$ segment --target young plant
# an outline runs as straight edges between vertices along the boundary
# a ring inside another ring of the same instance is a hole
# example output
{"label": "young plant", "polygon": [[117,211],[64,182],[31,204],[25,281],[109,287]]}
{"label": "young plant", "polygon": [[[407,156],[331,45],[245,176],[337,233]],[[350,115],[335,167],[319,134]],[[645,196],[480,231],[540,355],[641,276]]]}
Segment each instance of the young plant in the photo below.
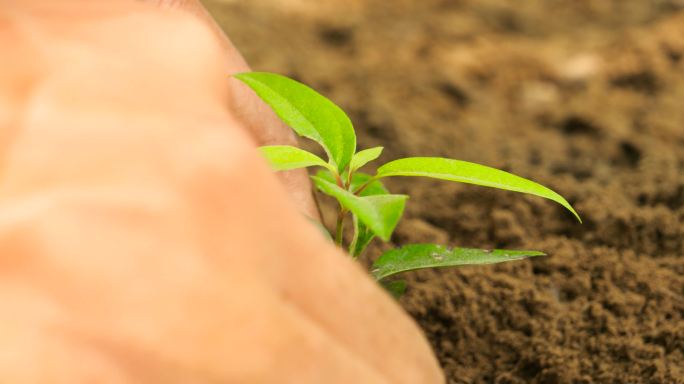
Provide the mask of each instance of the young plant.
{"label": "young plant", "polygon": [[[339,204],[334,240],[336,244],[347,249],[352,258],[358,258],[373,239],[389,240],[403,213],[408,196],[390,193],[380,180],[389,177],[411,177],[418,176],[479,185],[535,195],[555,201],[565,207],[581,222],[580,217],[569,203],[556,192],[530,180],[493,168],[469,162],[437,157],[413,157],[394,160],[380,166],[374,175],[360,172],[361,168],[381,155],[383,148],[377,147],[356,151],[356,136],[350,119],[338,106],[306,85],[277,74],[258,72],[236,74],[235,77],[246,84],[275,111],[278,116],[299,135],[310,139],[321,145],[327,155],[327,161],[310,152],[291,146],[264,146],[260,149],[275,171],[281,171],[313,166],[323,168],[311,179],[318,190],[336,199]],[[395,295],[400,295],[405,288],[405,282],[384,280],[398,273],[424,268],[445,267],[496,263],[544,255],[535,251],[491,250],[447,247],[433,244],[413,244],[386,252],[376,259],[370,273]],[[345,245],[344,232],[345,218],[351,214],[353,226],[353,238]]]}

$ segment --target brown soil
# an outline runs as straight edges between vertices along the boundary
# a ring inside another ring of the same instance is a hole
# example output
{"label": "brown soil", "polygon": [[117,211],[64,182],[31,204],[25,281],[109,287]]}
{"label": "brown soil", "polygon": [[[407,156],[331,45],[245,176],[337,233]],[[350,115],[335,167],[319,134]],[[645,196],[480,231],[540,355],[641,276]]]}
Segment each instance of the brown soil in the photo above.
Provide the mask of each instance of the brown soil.
{"label": "brown soil", "polygon": [[244,2],[212,1],[210,6],[254,68],[287,74],[314,86],[342,105],[356,123],[361,147],[385,145],[384,161],[406,155],[443,155],[499,167],[547,184],[571,200],[585,221],[582,226],[552,202],[505,192],[430,180],[399,179],[389,182],[394,191],[411,194],[406,221],[399,227],[394,243],[437,241],[464,246],[540,249],[551,256],[495,266],[407,273],[410,288],[402,303],[428,334],[451,383],[482,382],[511,383],[684,383],[684,3],[680,0],[562,1],[445,0],[339,1],[269,0]]}

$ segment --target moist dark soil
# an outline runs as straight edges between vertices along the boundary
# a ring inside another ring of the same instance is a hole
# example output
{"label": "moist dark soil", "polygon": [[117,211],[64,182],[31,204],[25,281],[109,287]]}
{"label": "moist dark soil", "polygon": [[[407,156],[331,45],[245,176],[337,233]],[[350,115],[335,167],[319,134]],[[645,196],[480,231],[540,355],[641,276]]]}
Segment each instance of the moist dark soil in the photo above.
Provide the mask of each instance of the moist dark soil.
{"label": "moist dark soil", "polygon": [[209,6],[255,69],[279,72],[310,84],[340,104],[355,122],[361,148],[385,145],[382,161],[410,155],[445,156],[492,165],[538,181],[565,195],[585,219],[582,226],[553,202],[502,191],[429,180],[398,179],[387,182],[395,192],[411,194],[405,219],[392,241],[396,244],[434,241],[456,246],[544,250],[550,256],[495,266],[423,271],[406,274],[410,288],[401,303],[426,332],[451,383],[684,383],[684,4],[681,0],[559,1],[447,0],[338,1],[266,0],[244,2],[212,1]]}

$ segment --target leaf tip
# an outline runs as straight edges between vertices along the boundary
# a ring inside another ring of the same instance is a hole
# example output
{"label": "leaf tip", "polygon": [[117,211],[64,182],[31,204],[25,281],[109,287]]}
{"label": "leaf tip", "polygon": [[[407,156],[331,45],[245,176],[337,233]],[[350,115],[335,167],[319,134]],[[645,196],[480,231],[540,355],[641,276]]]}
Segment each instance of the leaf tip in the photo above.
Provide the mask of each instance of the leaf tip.
{"label": "leaf tip", "polygon": [[583,222],[583,221],[579,214],[577,212],[568,202],[564,200],[564,203],[566,204],[562,204],[565,208],[569,210],[578,221],[581,225]]}

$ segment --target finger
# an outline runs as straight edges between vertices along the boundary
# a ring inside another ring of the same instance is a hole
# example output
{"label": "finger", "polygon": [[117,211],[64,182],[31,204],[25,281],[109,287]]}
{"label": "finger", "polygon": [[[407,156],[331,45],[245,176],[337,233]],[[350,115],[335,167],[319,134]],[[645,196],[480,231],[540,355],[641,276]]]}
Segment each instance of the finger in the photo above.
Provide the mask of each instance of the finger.
{"label": "finger", "polygon": [[[260,145],[290,145],[297,146],[297,140],[291,129],[281,122],[274,112],[247,87],[236,79],[229,79],[229,104],[238,119],[251,133]],[[147,2],[158,6],[185,10],[197,16],[211,27],[226,52],[228,74],[247,72],[251,70],[242,56],[201,3],[197,0],[147,0]],[[312,194],[311,184],[306,169],[279,172],[279,179],[295,203],[306,216],[320,220],[320,214]]]}

